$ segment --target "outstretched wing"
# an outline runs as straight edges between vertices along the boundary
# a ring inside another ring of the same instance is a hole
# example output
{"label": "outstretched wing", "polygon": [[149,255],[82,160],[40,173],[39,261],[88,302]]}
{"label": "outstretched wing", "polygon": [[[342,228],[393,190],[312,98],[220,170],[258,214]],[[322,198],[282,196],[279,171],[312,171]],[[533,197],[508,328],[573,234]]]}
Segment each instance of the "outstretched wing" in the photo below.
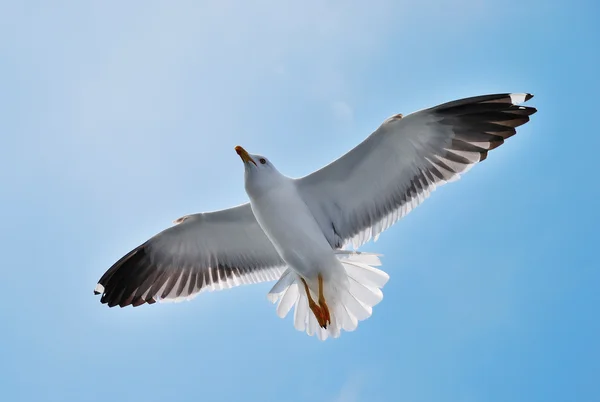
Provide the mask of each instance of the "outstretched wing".
{"label": "outstretched wing", "polygon": [[100,279],[95,290],[95,294],[102,294],[101,301],[112,307],[118,305],[122,307],[129,305],[137,306],[146,303],[153,303],[159,300],[172,301],[188,299],[206,289],[212,290],[279,279],[286,267],[273,246],[256,221],[249,204],[244,204],[237,207],[215,212],[190,215],[179,219],[178,224],[158,234],[130,252],[113,265]]}
{"label": "outstretched wing", "polygon": [[329,165],[297,181],[298,188],[305,201],[319,222],[332,247],[340,248],[348,244],[358,247],[388,228],[422,202],[436,187],[456,179],[475,164],[484,160],[488,152],[516,133],[515,128],[527,122],[536,109],[517,105],[532,98],[531,94],[498,94],[468,98],[447,103],[411,114],[405,117],[398,115],[390,117],[378,129],[359,145]]}

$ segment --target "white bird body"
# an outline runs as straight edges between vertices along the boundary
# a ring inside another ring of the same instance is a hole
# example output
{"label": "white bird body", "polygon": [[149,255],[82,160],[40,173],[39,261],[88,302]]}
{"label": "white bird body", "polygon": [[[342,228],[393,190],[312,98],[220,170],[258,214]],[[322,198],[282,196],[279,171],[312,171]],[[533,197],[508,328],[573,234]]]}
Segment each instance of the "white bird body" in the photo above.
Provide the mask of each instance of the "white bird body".
{"label": "white bird body", "polygon": [[[253,160],[264,160],[269,171],[255,175],[258,166],[247,163],[245,178],[245,186],[253,213],[258,223],[288,268],[269,295],[273,303],[279,298],[278,314],[284,317],[293,305],[296,310],[295,318],[297,329],[306,329],[311,334],[315,332],[320,339],[339,336],[342,329],[352,330],[356,328],[358,320],[363,320],[372,314],[371,307],[382,299],[382,294],[379,290],[379,286],[373,287],[369,281],[365,283],[361,274],[365,256],[354,256],[332,249],[315,217],[299,193],[297,181],[281,174],[262,157],[255,155],[247,155]],[[329,321],[327,325],[321,325],[309,311],[309,297],[304,287],[305,282],[311,299],[318,300],[321,295],[319,288],[319,275],[323,283],[323,293],[329,313]],[[378,278],[383,287],[389,276],[382,271],[369,267]],[[350,279],[340,258],[345,259],[347,264],[359,264],[350,267],[354,273],[354,279]],[[356,281],[355,287],[360,287],[357,294],[350,287],[350,280]],[[373,256],[368,262],[378,265],[379,261],[377,257]],[[362,304],[356,305],[356,300],[361,300]]]}
{"label": "white bird body", "polygon": [[247,284],[277,280],[267,297],[273,302],[279,301],[276,310],[279,317],[285,317],[294,306],[294,328],[322,338],[339,336],[342,330],[353,331],[359,322],[371,316],[373,307],[383,299],[382,289],[390,276],[375,267],[381,265],[377,255],[344,250],[350,245],[356,248],[377,237],[420,204],[437,188],[459,178],[475,165],[486,159],[488,153],[516,133],[516,127],[525,124],[537,109],[518,105],[532,98],[530,94],[504,93],[455,100],[410,114],[392,116],[360,144],[332,163],[302,178],[294,179],[284,176],[263,156],[250,154],[240,147],[235,148],[245,165],[245,187],[251,203],[219,211],[189,215],[177,220],[176,225],[156,235],[120,259],[100,279],[94,291],[108,307],[149,304],[159,301],[189,300],[204,290],[217,290]]}
{"label": "white bird body", "polygon": [[261,191],[264,186],[257,186],[257,192],[251,180],[247,180],[246,187],[252,210],[259,224],[285,263],[308,281],[316,282],[319,272],[326,279],[336,271],[343,272],[342,266],[310,210],[299,194],[294,180],[282,175],[270,175],[265,179],[272,182],[267,191]]}

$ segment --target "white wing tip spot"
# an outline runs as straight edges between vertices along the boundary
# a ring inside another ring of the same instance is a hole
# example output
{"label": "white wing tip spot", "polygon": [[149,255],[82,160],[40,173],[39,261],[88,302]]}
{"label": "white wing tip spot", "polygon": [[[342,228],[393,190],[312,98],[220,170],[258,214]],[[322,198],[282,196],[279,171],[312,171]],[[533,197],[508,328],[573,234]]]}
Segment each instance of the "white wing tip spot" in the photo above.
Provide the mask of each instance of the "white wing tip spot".
{"label": "white wing tip spot", "polygon": [[530,99],[531,99],[532,95],[528,93],[512,93],[514,94],[510,94],[511,101],[513,105],[517,105],[522,103]]}
{"label": "white wing tip spot", "polygon": [[94,294],[103,294],[105,289],[104,290],[104,286],[98,283],[95,288],[94,290]]}

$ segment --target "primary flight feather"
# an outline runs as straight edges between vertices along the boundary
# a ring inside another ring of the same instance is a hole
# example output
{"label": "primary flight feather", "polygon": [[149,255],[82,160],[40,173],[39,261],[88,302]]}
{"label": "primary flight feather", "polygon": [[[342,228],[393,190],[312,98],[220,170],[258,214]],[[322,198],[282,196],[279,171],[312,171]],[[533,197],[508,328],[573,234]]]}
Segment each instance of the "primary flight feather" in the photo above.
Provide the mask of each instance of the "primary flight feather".
{"label": "primary flight feather", "polygon": [[282,175],[266,157],[249,153],[238,145],[235,149],[245,166],[245,188],[251,202],[220,211],[188,215],[175,221],[176,225],[156,235],[117,261],[99,280],[95,291],[109,307],[191,299],[202,291],[228,288],[244,284],[278,280],[269,293],[269,299],[277,303],[277,314],[282,318],[294,307],[294,328],[323,339],[340,336],[341,330],[351,331],[372,314],[372,308],[383,299],[382,289],[389,276],[375,267],[380,265],[378,255],[345,250],[349,245],[355,249],[379,235],[418,205],[438,186],[457,179],[475,164],[484,160],[488,152],[516,133],[515,128],[527,122],[537,109],[519,105],[533,97],[529,94],[497,94],[474,97],[450,102],[404,116],[398,114],[391,117],[359,145],[334,162],[303,178],[295,179]]}

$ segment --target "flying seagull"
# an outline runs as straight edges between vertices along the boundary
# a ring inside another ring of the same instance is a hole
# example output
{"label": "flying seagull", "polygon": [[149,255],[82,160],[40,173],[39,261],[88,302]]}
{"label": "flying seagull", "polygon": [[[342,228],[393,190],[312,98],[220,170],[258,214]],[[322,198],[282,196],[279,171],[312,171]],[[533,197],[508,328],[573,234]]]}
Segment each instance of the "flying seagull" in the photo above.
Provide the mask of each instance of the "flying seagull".
{"label": "flying seagull", "polygon": [[382,289],[389,277],[376,267],[380,265],[379,255],[353,251],[388,228],[426,199],[435,188],[447,182],[455,180],[516,132],[515,128],[526,123],[537,109],[518,105],[532,98],[531,94],[514,93],[478,96],[449,102],[404,116],[400,114],[392,116],[359,145],[332,163],[302,178],[294,179],[281,174],[266,156],[250,154],[240,146],[234,147],[244,164],[245,189],[251,202],[224,210],[188,215],[176,220],[175,225],[156,235],[117,261],[100,279],[94,292],[101,295],[101,302],[111,307],[190,299],[205,290],[218,290],[246,284],[278,280],[267,296],[274,303],[278,301],[277,314],[283,319],[294,306],[294,328],[323,339],[340,336],[341,330],[351,331],[372,314],[372,308],[383,299]]}

